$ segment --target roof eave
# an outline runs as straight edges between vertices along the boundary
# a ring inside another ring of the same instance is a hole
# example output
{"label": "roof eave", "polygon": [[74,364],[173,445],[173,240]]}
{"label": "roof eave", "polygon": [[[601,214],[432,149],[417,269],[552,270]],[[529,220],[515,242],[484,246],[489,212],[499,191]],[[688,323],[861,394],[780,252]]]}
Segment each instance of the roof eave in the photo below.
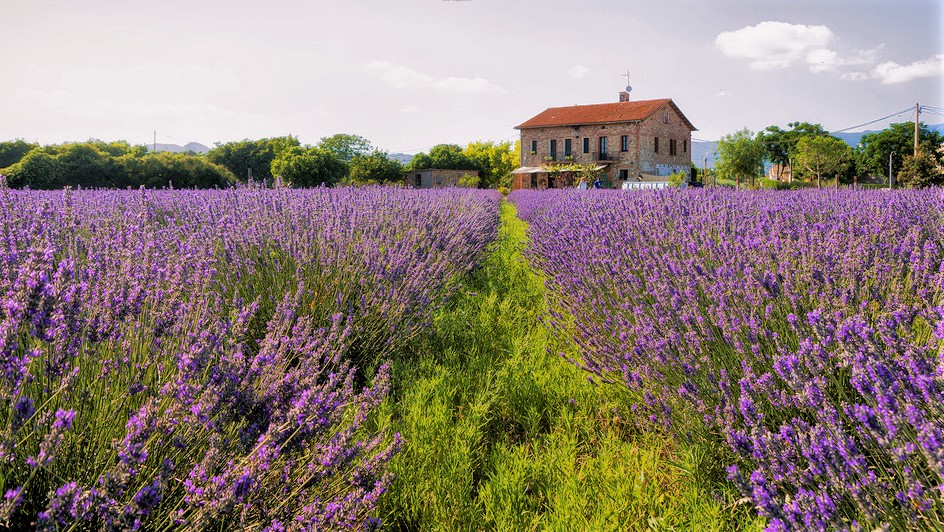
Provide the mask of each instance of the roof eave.
{"label": "roof eave", "polygon": [[513,128],[515,129],[531,129],[547,127],[570,127],[588,125],[605,125],[612,124],[635,123],[639,123],[643,120],[635,119],[633,120],[617,120],[611,121],[589,122],[555,124],[551,124],[527,126],[522,124]]}

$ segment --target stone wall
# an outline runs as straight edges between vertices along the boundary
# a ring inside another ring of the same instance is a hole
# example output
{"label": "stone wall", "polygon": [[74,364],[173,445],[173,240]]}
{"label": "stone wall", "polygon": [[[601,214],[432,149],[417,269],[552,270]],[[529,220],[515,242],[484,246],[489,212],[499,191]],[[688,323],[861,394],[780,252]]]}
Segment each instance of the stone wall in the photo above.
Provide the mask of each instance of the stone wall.
{"label": "stone wall", "polygon": [[406,172],[404,178],[404,182],[405,186],[416,188],[445,188],[458,186],[460,179],[464,176],[478,176],[479,172],[475,170],[425,169],[427,170],[421,170]]}

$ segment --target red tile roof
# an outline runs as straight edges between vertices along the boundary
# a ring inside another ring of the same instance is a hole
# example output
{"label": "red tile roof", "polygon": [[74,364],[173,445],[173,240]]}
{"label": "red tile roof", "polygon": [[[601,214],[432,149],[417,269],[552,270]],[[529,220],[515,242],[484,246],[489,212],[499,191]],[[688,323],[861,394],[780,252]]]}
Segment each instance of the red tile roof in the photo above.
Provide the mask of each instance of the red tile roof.
{"label": "red tile roof", "polygon": [[697,130],[681,112],[670,98],[610,103],[549,108],[516,127],[518,129],[541,127],[642,121],[667,104],[671,105],[689,126],[693,130]]}

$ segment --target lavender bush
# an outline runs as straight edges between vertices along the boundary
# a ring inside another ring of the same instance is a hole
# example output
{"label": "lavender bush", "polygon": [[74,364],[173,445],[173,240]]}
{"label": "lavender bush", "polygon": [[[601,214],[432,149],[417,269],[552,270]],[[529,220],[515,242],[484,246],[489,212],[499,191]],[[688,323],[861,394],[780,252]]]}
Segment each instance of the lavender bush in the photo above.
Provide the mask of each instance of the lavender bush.
{"label": "lavender bush", "polygon": [[0,520],[11,527],[139,529],[186,528],[328,529],[373,526],[372,510],[391,480],[384,465],[399,448],[399,436],[373,428],[367,417],[390,390],[390,371],[385,359],[426,324],[426,317],[450,295],[454,280],[478,264],[496,231],[498,196],[476,191],[408,191],[380,187],[354,190],[77,191],[41,192],[0,190],[0,405]]}
{"label": "lavender bush", "polygon": [[944,284],[944,197],[939,190],[879,192],[818,191],[742,193],[718,190],[623,193],[603,191],[514,192],[510,197],[530,226],[530,259],[548,274],[550,287],[574,321],[583,359],[574,362],[605,379],[623,382],[636,401],[633,408],[640,417],[713,447],[730,466],[728,476],[768,519],[769,530],[944,529],[944,378],[942,296]]}

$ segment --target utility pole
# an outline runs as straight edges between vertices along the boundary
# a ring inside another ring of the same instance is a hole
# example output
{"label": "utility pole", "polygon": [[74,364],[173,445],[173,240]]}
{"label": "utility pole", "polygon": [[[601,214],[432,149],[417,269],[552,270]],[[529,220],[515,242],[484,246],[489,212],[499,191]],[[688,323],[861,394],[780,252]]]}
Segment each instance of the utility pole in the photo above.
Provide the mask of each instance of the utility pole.
{"label": "utility pole", "polygon": [[892,188],[892,160],[893,152],[889,152],[889,190],[893,189]]}
{"label": "utility pole", "polygon": [[157,152],[156,147],[156,130],[154,131],[153,142],[153,151]]}
{"label": "utility pole", "polygon": [[919,139],[919,130],[918,123],[919,121],[920,107],[919,103],[916,103],[915,108],[914,134],[914,151],[913,155],[916,157],[918,155]]}
{"label": "utility pole", "polygon": [[703,173],[702,180],[704,185],[708,185],[707,170],[707,155],[703,155]]}

